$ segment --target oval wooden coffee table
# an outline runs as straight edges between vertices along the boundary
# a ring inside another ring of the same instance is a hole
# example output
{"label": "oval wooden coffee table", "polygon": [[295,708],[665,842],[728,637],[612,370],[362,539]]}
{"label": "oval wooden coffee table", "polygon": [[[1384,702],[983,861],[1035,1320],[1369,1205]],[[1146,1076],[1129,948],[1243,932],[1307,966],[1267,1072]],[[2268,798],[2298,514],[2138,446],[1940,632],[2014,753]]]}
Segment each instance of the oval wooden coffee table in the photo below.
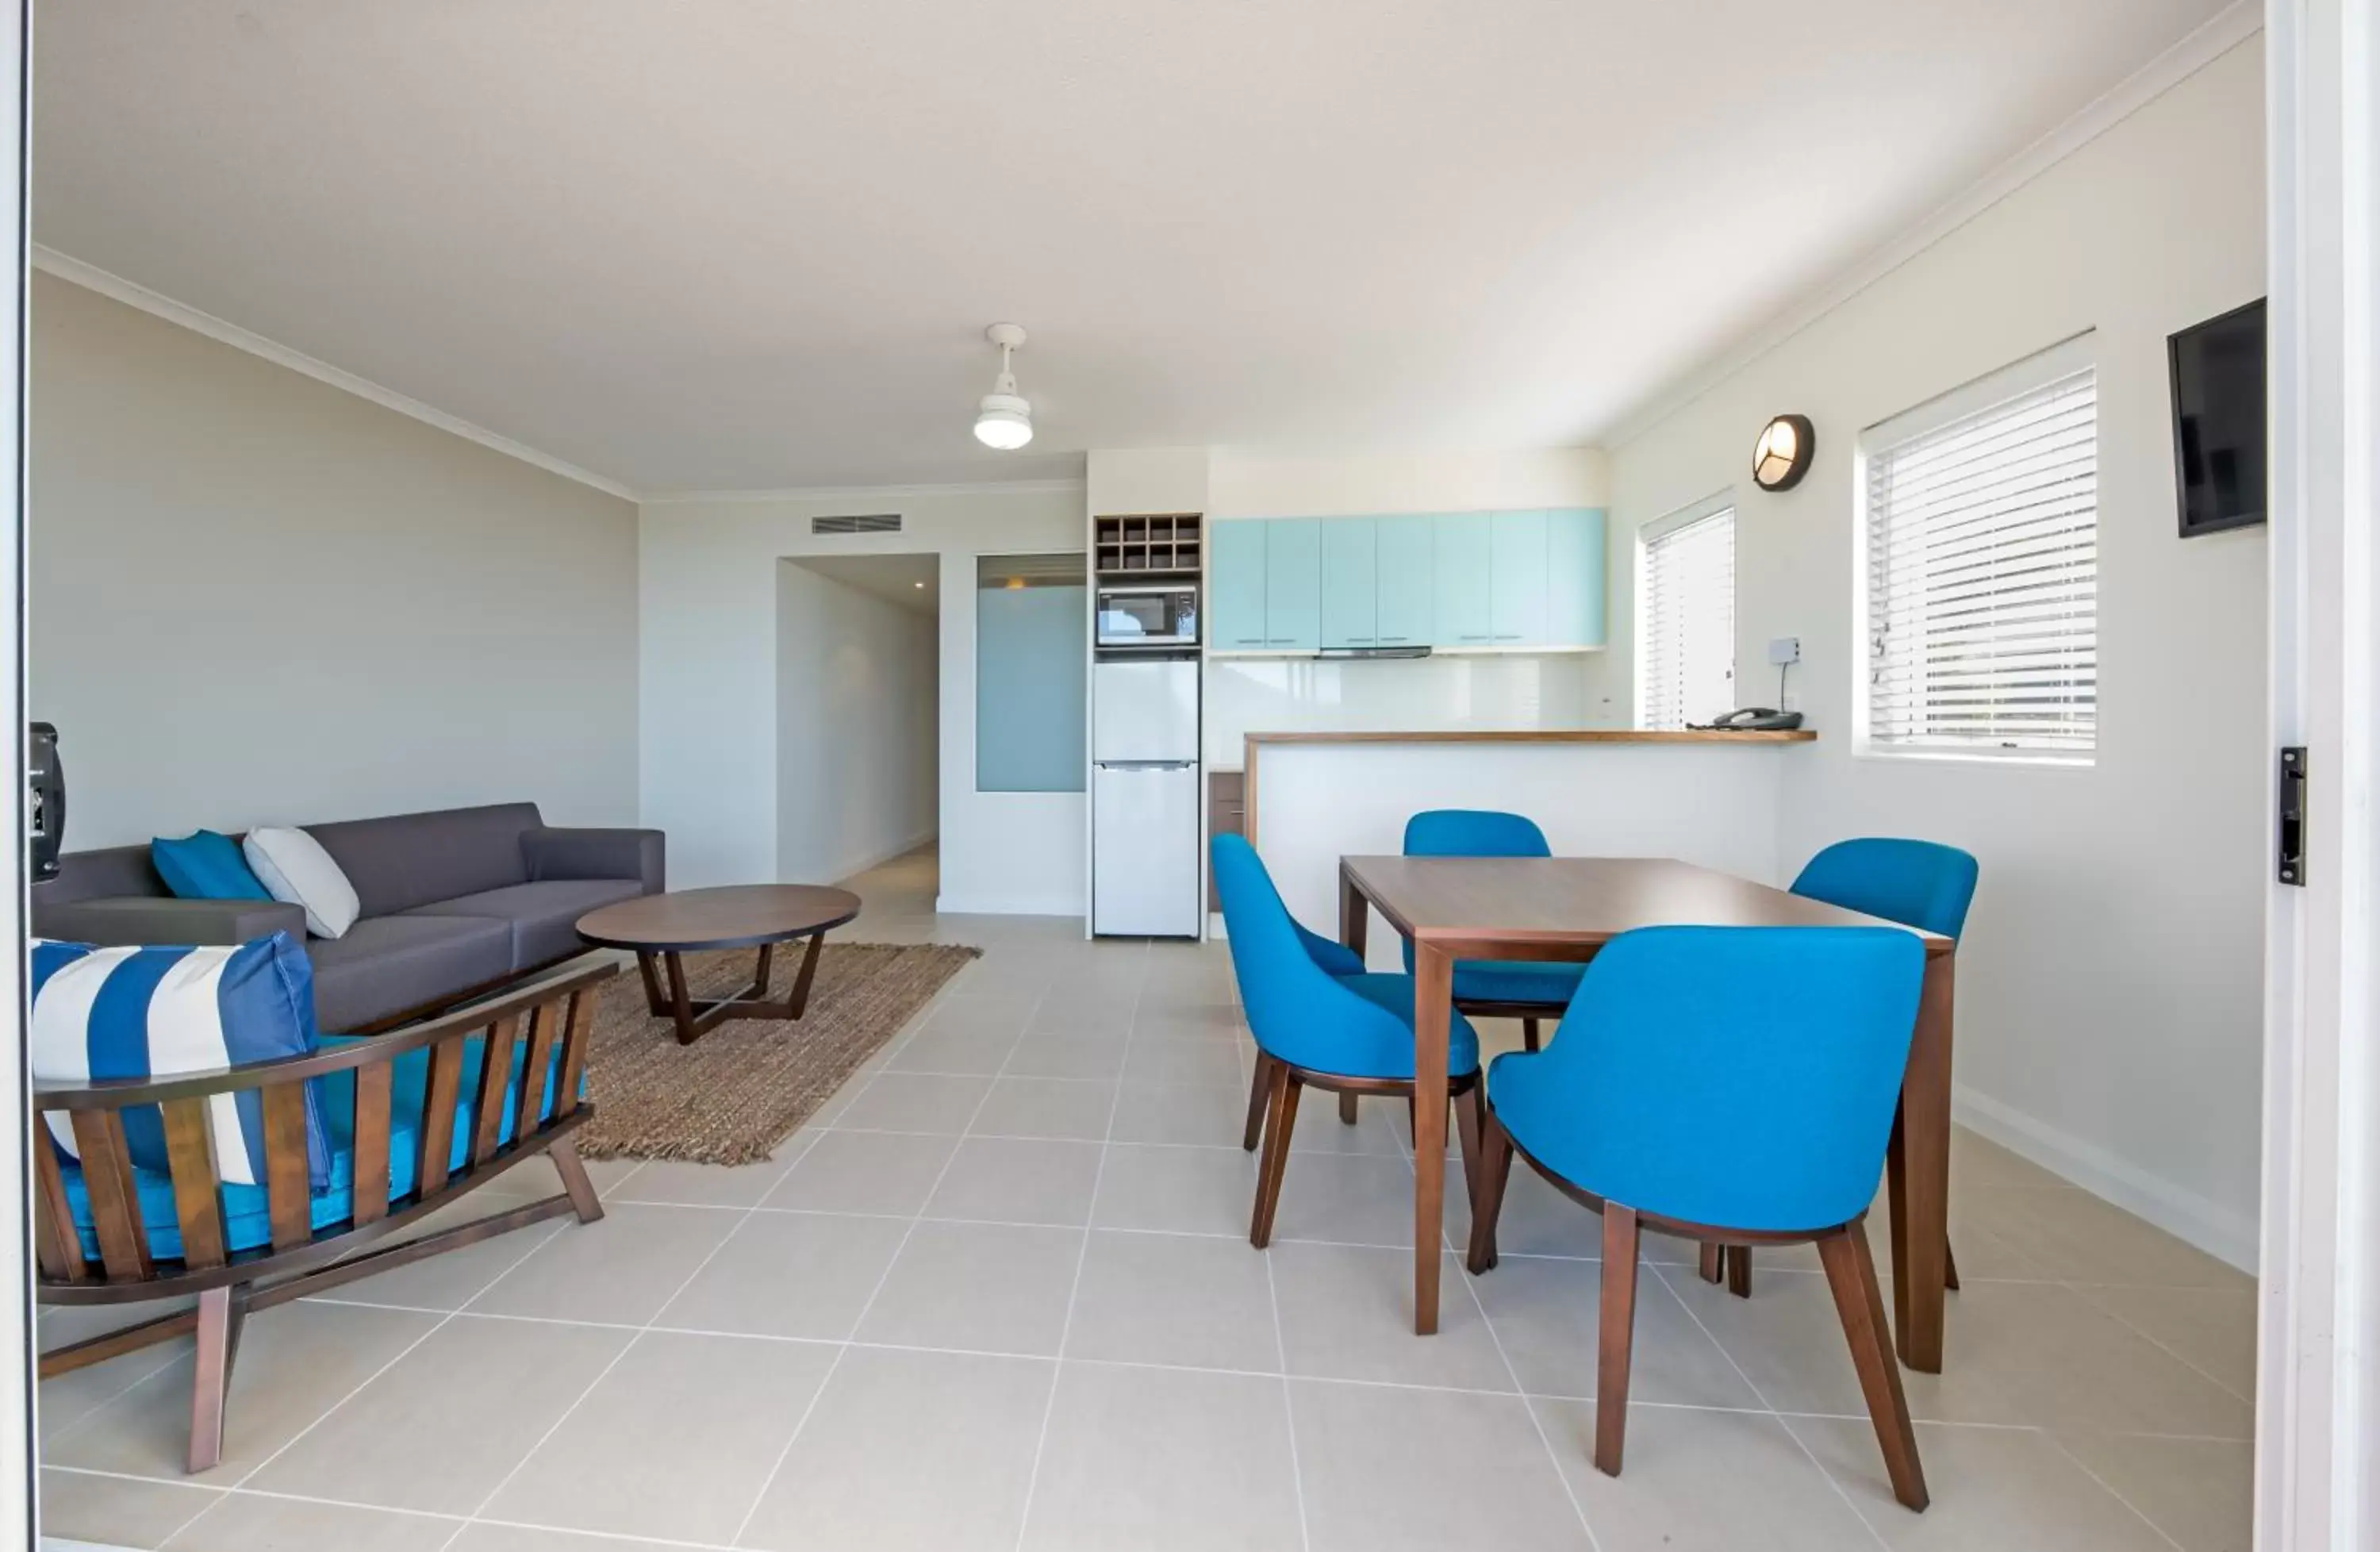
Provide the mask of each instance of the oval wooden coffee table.
{"label": "oval wooden coffee table", "polygon": [[[689,1045],[723,1020],[736,1018],[799,1019],[803,1014],[826,932],[858,916],[862,903],[855,893],[833,888],[788,885],[748,885],[674,891],[609,904],[578,918],[576,930],[590,944],[635,952],[651,1013],[674,1018],[678,1042]],[[758,946],[758,963],[752,986],[726,999],[690,999],[682,956],[688,952]],[[794,986],[783,1002],[767,999],[774,946],[806,937],[809,940]],[[666,995],[655,960],[666,968]]]}

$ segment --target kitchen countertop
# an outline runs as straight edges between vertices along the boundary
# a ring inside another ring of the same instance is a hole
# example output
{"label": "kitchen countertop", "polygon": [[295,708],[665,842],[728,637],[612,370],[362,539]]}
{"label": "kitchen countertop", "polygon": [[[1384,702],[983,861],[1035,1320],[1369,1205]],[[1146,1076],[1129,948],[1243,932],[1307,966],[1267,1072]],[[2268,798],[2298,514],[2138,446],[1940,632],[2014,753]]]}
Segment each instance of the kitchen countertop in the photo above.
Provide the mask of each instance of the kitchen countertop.
{"label": "kitchen countertop", "polygon": [[1245,740],[1251,746],[1267,744],[1389,743],[1536,743],[1546,744],[1641,743],[1780,744],[1815,741],[1816,732],[1806,729],[1754,732],[1674,731],[1605,729],[1601,730],[1568,730],[1320,731],[1247,734]]}

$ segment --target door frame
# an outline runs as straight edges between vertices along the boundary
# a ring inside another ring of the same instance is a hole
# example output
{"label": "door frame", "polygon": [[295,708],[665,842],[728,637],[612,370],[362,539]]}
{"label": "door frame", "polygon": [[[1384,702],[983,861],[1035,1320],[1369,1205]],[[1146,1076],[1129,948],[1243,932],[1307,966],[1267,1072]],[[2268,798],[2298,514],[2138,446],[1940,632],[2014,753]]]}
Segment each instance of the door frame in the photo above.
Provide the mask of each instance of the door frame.
{"label": "door frame", "polygon": [[28,906],[24,690],[25,431],[29,234],[26,217],[30,0],[19,0],[0,24],[0,157],[7,164],[3,182],[14,263],[12,298],[0,329],[1,382],[0,482],[5,482],[5,534],[0,534],[0,598],[5,598],[6,625],[0,634],[0,744],[8,752],[0,765],[0,809],[11,837],[9,878],[0,898],[0,999],[17,1033],[7,1061],[0,1128],[0,1281],[16,1311],[14,1339],[0,1349],[0,1457],[10,1461],[11,1488],[0,1491],[1,1536],[32,1546],[38,1535],[37,1480],[33,1447],[35,1314],[31,1295],[28,1180],[30,1083],[25,1027],[23,942]]}
{"label": "door frame", "polygon": [[2309,804],[2304,887],[2267,882],[2265,1123],[2256,1454],[2256,1546],[2264,1550],[2365,1547],[2380,1535],[2380,1049],[2375,1049],[2374,901],[2380,898],[2380,838],[2371,797],[2380,731],[2380,576],[2374,542],[2380,515],[2380,447],[2374,443],[2380,347],[2380,0],[2266,0],[2271,496],[2270,602],[2271,748],[2305,747]]}

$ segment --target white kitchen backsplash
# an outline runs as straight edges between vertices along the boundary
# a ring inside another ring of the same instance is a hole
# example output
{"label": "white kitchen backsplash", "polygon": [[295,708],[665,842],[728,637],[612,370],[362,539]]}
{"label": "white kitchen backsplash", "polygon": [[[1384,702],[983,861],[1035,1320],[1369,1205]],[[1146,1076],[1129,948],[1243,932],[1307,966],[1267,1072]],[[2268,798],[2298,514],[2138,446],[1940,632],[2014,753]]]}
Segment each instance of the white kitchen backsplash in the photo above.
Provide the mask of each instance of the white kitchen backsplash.
{"label": "white kitchen backsplash", "polygon": [[1249,732],[1513,730],[1557,730],[1626,726],[1631,713],[1625,705],[1607,704],[1600,654],[1521,655],[1447,655],[1414,660],[1210,659],[1205,666],[1204,747],[1209,767],[1236,768],[1243,763],[1245,736]]}

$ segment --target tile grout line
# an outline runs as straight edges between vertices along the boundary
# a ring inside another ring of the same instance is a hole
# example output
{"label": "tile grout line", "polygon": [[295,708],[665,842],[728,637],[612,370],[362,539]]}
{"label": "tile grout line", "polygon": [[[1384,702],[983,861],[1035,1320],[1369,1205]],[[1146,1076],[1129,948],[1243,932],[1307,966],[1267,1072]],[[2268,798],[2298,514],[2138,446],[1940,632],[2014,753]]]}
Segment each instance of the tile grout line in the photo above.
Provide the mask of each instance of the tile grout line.
{"label": "tile grout line", "polygon": [[[2112,1320],[2240,1402],[2253,1406],[2253,1398],[2241,1394],[2204,1367],[2119,1312],[2110,1309],[2093,1299],[2083,1290],[2087,1287],[2111,1285],[2092,1285],[2065,1281],[2058,1284],[2072,1293],[2088,1307]],[[2169,1291],[2184,1291],[2188,1290],[2163,1290]]]}
{"label": "tile grout line", "polygon": [[[569,1421],[603,1382],[653,1330],[660,1318],[751,1219],[747,1210],[686,1275],[638,1328],[507,1473],[496,1483],[443,1546],[451,1548]],[[776,1178],[780,1182],[816,1145],[814,1139],[790,1158]],[[649,1160],[639,1163],[624,1181],[641,1171]]]}
{"label": "tile grout line", "polygon": [[[1544,1450],[1546,1458],[1593,1552],[1601,1552],[1601,1542],[1533,1400],[1529,1397],[1467,1268],[1459,1259],[1453,1274],[1480,1315],[1483,1325]],[[1391,1120],[1390,1134],[1398,1137],[1408,1170],[1417,1179],[1417,1150],[1397,1133]],[[1444,1256],[1453,1254],[1451,1237],[1445,1227],[1442,1205],[1440,1216],[1441,1283],[1444,1278]],[[1472,1186],[1467,1159],[1460,1172],[1466,1197]],[[1483,1065],[1479,1082],[1487,1081]],[[1450,1106],[1462,1101],[1450,1097]]]}
{"label": "tile grout line", "polygon": [[[920,1203],[866,1301],[853,1319],[847,1338],[835,1344],[837,1350],[730,1539],[730,1546],[740,1546],[844,1362],[855,1346],[857,1335],[924,1219],[924,1210],[953,1167],[959,1149],[954,1145],[933,1181],[920,1198]],[[1012,1058],[1015,1048],[1048,999],[1050,988],[1046,983],[1026,1013],[1009,1054]],[[969,1120],[970,1126],[990,1100],[998,1077],[987,1086]],[[890,1067],[881,1067],[860,1092],[865,1093]]]}
{"label": "tile grout line", "polygon": [[[1310,1515],[1304,1488],[1301,1453],[1298,1446],[1291,1372],[1287,1364],[1285,1330],[1280,1311],[1273,1250],[1269,1244],[1262,1253],[1279,1367],[1285,1424],[1287,1427],[1293,1485],[1299,1510],[1301,1544],[1305,1552],[1311,1552]],[[1252,1088],[1255,1073],[1252,1041],[1242,1041],[1241,1064],[1243,1085]]]}
{"label": "tile grout line", "polygon": [[[237,1490],[250,1482],[335,1413],[459,1316],[471,1301],[466,1301],[464,1305],[442,1315],[430,1328],[411,1341],[232,1484],[229,1490]],[[564,1230],[558,1223],[505,1267],[489,1286],[528,1260]],[[167,1547],[223,1499],[208,1505],[158,1543],[159,1552]]]}
{"label": "tile grout line", "polygon": [[2180,1544],[2135,1504],[2066,1446],[2052,1429],[2042,1425],[2034,1429],[2051,1448],[2067,1460],[2177,1552],[2185,1552]]}
{"label": "tile grout line", "polygon": [[[1827,1467],[1804,1439],[1785,1420],[1734,1356],[1674,1287],[1662,1268],[1656,1266],[1649,1267],[1675,1303],[1679,1304],[1752,1392],[1768,1416],[1773,1418],[1844,1503],[1849,1512],[1863,1525],[1876,1546],[1890,1552],[1882,1534],[1852,1498],[1847,1487]],[[1888,1352],[1888,1360],[1897,1365],[1900,1361],[1897,1352]]]}
{"label": "tile grout line", "polygon": [[[1123,1043],[1124,1050],[1094,1179],[1058,1347],[1057,1358],[1050,1374],[1050,1383],[1020,1510],[1014,1545],[1021,1552],[1029,1529],[1050,1431],[1063,1375],[1066,1352],[1071,1343],[1072,1329],[1089,1245],[1116,1121],[1121,1109],[1123,1070],[1127,1068],[1150,967],[1144,962],[1135,985],[1133,1007]],[[1144,941],[1139,951],[1145,962],[1148,949]]]}

